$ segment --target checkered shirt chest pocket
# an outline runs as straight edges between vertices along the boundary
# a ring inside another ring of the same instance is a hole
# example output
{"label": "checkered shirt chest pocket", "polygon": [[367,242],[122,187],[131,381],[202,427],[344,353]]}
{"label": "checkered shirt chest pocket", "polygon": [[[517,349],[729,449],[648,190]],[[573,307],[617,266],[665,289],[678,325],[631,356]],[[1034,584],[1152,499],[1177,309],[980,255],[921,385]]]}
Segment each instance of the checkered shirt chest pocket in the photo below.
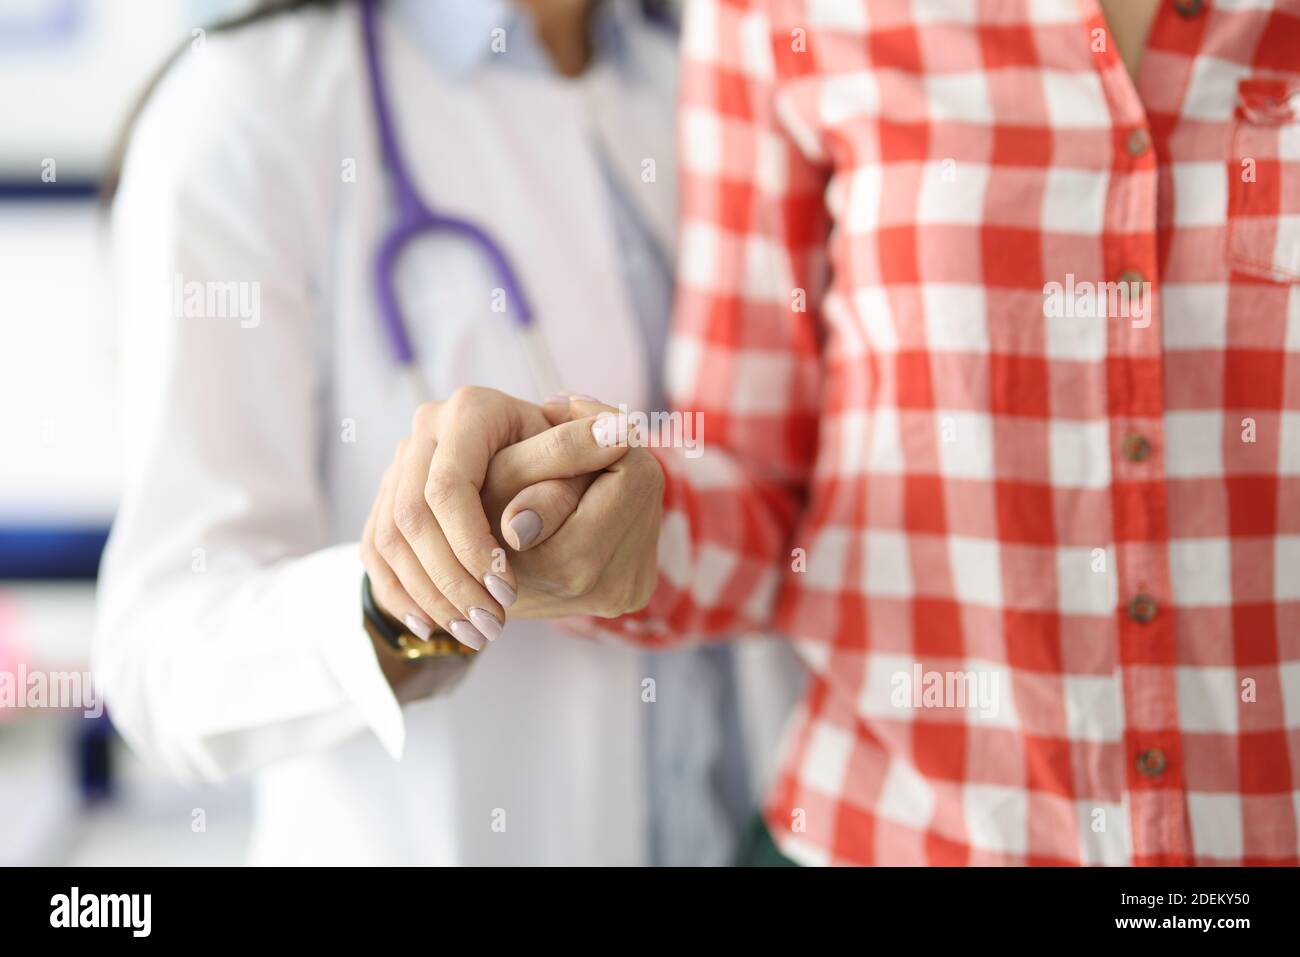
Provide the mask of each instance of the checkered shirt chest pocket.
{"label": "checkered shirt chest pocket", "polygon": [[1300,283],[1300,78],[1246,76],[1239,81],[1232,131],[1229,169],[1229,201],[1225,256],[1233,269],[1276,282]]}

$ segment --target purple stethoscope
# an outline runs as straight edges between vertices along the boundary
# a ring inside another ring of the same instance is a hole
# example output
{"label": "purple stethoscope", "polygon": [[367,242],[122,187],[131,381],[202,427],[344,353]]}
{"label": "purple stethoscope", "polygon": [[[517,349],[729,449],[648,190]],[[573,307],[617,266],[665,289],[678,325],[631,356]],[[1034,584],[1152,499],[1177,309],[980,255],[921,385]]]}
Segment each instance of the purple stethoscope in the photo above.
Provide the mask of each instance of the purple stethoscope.
{"label": "purple stethoscope", "polygon": [[536,325],[535,317],[518,276],[501,247],[482,228],[471,221],[434,211],[419,195],[400,153],[383,81],[376,26],[378,0],[361,0],[361,11],[370,90],[384,162],[391,181],[397,208],[395,221],[379,246],[374,265],[375,286],[380,316],[391,345],[392,352],[408,379],[418,402],[432,398],[432,392],[415,355],[395,287],[395,268],[403,250],[415,239],[435,233],[453,234],[474,244],[492,265],[512,318],[524,343],[530,371],[541,397],[561,391],[554,360]]}

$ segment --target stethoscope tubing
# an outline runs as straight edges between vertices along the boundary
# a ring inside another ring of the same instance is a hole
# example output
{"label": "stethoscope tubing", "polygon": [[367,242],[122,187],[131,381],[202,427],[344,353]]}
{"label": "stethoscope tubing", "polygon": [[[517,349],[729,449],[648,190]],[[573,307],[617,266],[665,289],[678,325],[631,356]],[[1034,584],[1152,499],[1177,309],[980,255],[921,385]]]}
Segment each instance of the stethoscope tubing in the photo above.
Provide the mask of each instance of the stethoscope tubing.
{"label": "stethoscope tubing", "polygon": [[451,233],[474,244],[489,262],[504,293],[507,313],[523,336],[530,372],[541,395],[546,396],[559,391],[557,367],[538,329],[532,308],[519,277],[503,249],[483,228],[466,219],[438,213],[423,200],[403,160],[384,82],[377,27],[377,0],[360,0],[368,83],[383,158],[397,208],[393,224],[379,245],[374,262],[375,291],[380,317],[394,357],[405,372],[421,402],[431,395],[404,320],[396,288],[395,270],[403,250],[418,237],[432,233]]}

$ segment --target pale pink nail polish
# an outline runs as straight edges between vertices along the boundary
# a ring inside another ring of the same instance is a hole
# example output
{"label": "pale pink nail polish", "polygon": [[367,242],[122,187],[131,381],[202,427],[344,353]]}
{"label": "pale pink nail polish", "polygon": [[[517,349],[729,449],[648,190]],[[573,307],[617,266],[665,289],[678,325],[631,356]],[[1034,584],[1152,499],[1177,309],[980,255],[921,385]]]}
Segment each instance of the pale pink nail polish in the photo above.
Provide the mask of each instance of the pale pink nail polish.
{"label": "pale pink nail polish", "polygon": [[432,633],[432,625],[423,619],[413,614],[408,614],[404,619],[404,623],[409,631],[422,641],[428,641]]}
{"label": "pale pink nail polish", "polygon": [[484,577],[484,585],[495,600],[501,604],[503,608],[508,608],[517,600],[517,596],[513,588],[503,579],[495,575],[489,574]]}
{"label": "pale pink nail polish", "polygon": [[611,447],[620,443],[625,437],[622,432],[621,424],[618,417],[612,413],[601,413],[592,424],[592,435],[598,446],[603,447]]}
{"label": "pale pink nail polish", "polygon": [[483,609],[475,607],[469,610],[468,615],[471,622],[478,631],[490,641],[496,640],[502,633],[504,627],[495,616]]}
{"label": "pale pink nail polish", "polygon": [[486,646],[487,640],[475,627],[465,620],[454,620],[449,623],[449,629],[451,633],[459,642],[476,651],[480,651]]}
{"label": "pale pink nail polish", "polygon": [[528,509],[518,513],[509,523],[517,538],[519,548],[526,548],[536,540],[542,529],[542,520],[534,510]]}

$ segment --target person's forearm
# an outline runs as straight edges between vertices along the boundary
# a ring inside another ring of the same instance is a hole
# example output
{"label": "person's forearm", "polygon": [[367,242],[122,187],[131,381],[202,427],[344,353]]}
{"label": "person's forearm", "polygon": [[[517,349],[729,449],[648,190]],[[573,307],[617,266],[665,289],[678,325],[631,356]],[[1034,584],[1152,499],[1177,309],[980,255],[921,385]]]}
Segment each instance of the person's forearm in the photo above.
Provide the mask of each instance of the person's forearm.
{"label": "person's forearm", "polygon": [[791,541],[799,512],[800,495],[788,486],[756,479],[741,461],[725,449],[710,448],[707,455],[689,459],[676,449],[654,450],[665,472],[663,519],[658,550],[660,578],[647,606],[639,612],[611,619],[592,617],[566,620],[565,626],[578,632],[612,634],[643,645],[665,646],[771,628],[775,602],[784,574],[792,574]]}

